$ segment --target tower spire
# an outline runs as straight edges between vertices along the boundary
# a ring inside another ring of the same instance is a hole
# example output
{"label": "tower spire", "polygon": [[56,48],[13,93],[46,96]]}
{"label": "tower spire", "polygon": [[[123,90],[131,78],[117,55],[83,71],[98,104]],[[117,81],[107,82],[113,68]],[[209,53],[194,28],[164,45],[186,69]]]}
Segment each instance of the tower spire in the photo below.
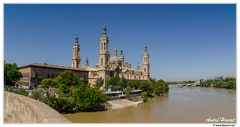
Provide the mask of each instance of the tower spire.
{"label": "tower spire", "polygon": [[76,31],[75,43],[78,43],[78,35]]}
{"label": "tower spire", "polygon": [[103,31],[103,33],[101,34],[106,36],[107,34],[106,30],[107,30],[106,26],[106,22],[104,20],[104,24]]}
{"label": "tower spire", "polygon": [[139,62],[137,62],[137,66],[136,70],[140,70]]}
{"label": "tower spire", "polygon": [[86,67],[90,66],[89,65],[88,57],[86,57],[85,64]]}
{"label": "tower spire", "polygon": [[148,51],[147,48],[147,44],[145,42],[145,50],[143,50],[147,52]]}
{"label": "tower spire", "polygon": [[123,56],[123,50],[121,48],[120,52],[120,56]]}

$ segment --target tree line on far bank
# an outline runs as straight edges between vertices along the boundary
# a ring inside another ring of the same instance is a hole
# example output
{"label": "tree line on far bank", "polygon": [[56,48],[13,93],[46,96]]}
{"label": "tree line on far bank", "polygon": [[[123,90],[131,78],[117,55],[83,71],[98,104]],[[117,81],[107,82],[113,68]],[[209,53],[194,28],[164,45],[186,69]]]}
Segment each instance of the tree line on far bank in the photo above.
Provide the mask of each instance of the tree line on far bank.
{"label": "tree line on far bank", "polygon": [[200,81],[200,86],[205,87],[210,87],[223,88],[232,89],[236,89],[236,78],[226,78],[222,80],[218,80],[210,79],[204,81]]}

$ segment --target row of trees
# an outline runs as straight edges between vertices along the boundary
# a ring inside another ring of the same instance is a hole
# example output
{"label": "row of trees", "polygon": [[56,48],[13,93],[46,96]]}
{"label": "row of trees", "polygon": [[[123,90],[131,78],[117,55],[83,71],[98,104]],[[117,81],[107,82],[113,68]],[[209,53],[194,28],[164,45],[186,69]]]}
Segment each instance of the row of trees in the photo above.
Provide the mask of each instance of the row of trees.
{"label": "row of trees", "polygon": [[211,79],[203,81],[200,82],[200,86],[205,87],[211,87],[209,86],[220,88],[235,89],[236,89],[236,78],[227,78],[223,80],[217,80]]}
{"label": "row of trees", "polygon": [[[119,86],[123,89],[129,88],[134,89],[140,89],[145,92],[152,93],[155,91],[160,91],[160,93],[168,92],[169,88],[168,87],[168,83],[163,80],[159,80],[155,82],[144,81],[128,80],[124,79],[126,78],[115,77],[111,77],[106,84],[106,88],[107,88],[111,85],[114,86]],[[99,80],[98,78],[97,82],[98,80]],[[95,83],[97,84],[99,83]]]}
{"label": "row of trees", "polygon": [[163,94],[168,92],[169,90],[168,83],[162,80],[159,80],[155,82],[144,81],[126,80],[125,78],[115,77],[111,77],[106,84],[106,87],[107,89],[110,85],[115,86],[120,86],[123,90],[128,98],[129,96],[130,98],[130,91],[134,90],[135,89],[139,89],[143,91],[143,95],[145,95],[151,97],[155,96],[155,95],[159,96]]}
{"label": "row of trees", "polygon": [[187,81],[176,81],[168,82],[168,84],[191,84],[197,81],[189,80]]}

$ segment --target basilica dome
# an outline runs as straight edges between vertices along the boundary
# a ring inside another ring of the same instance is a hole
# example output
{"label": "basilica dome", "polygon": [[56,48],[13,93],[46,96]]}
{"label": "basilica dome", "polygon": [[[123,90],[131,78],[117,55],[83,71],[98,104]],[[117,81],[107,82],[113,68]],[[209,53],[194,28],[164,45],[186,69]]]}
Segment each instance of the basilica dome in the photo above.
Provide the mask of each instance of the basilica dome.
{"label": "basilica dome", "polygon": [[117,56],[112,56],[110,59],[110,63],[113,63],[121,61],[119,60],[121,59]]}

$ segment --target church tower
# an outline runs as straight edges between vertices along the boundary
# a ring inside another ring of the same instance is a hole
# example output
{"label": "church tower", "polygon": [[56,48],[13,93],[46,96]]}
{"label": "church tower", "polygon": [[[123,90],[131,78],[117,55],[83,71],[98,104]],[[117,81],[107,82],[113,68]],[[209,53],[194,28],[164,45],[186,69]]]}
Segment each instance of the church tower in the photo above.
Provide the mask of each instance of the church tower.
{"label": "church tower", "polygon": [[108,63],[110,56],[109,49],[108,51],[109,38],[108,38],[106,30],[107,30],[105,21],[104,23],[103,32],[101,37],[100,40],[100,45],[99,60],[99,64],[98,62],[99,68],[103,69],[107,69],[108,67]]}
{"label": "church tower", "polygon": [[72,64],[72,68],[80,68],[80,64],[81,60],[80,55],[80,46],[78,42],[78,36],[76,32],[75,42],[73,46],[73,51]]}
{"label": "church tower", "polygon": [[110,78],[110,74],[109,65],[108,67],[110,55],[108,48],[109,42],[109,38],[108,38],[106,30],[107,30],[105,21],[104,24],[104,25],[102,34],[100,40],[100,45],[99,60],[98,65],[99,77],[101,77],[104,81],[103,88],[104,90],[107,82]]}
{"label": "church tower", "polygon": [[146,44],[145,43],[145,48],[143,56],[143,74],[144,80],[150,80],[150,66],[149,59],[149,55]]}

